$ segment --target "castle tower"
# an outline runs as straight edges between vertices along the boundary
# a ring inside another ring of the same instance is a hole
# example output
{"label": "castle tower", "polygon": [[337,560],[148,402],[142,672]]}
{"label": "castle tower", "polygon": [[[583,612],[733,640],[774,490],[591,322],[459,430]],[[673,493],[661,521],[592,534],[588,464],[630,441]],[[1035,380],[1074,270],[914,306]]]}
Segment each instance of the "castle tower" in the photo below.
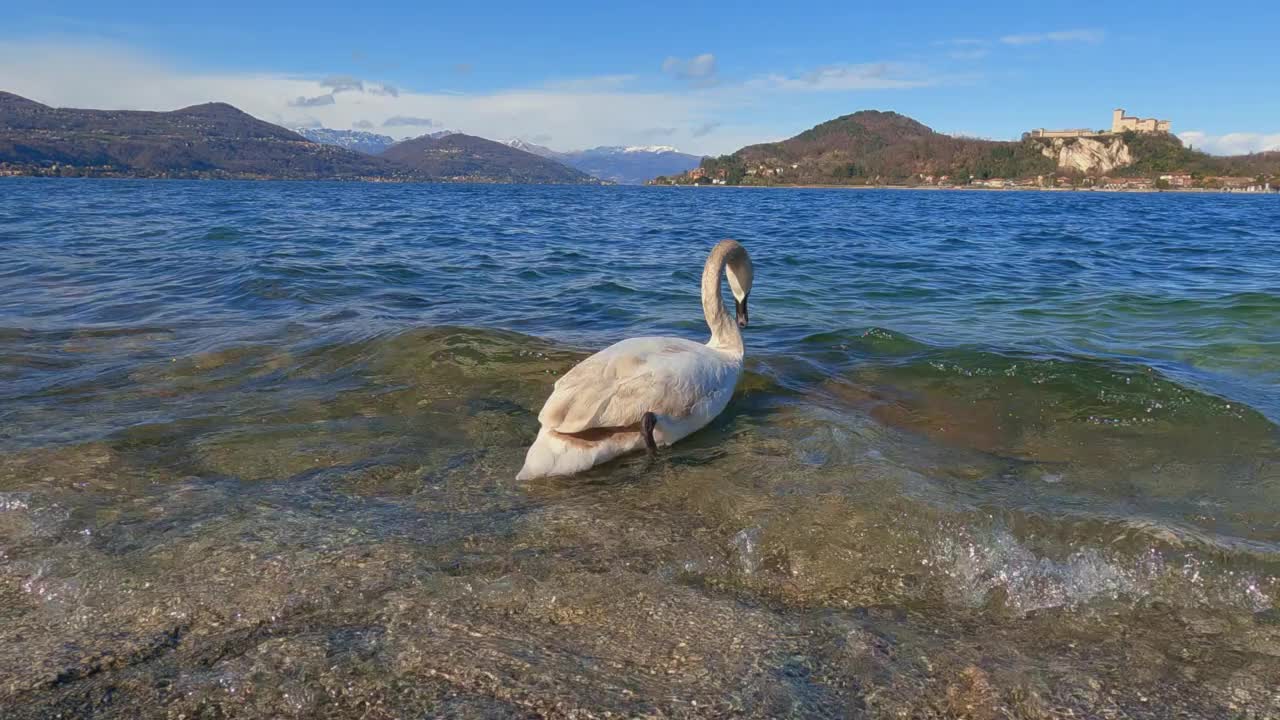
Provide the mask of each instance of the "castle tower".
{"label": "castle tower", "polygon": [[1124,127],[1123,119],[1124,115],[1124,108],[1117,108],[1113,110],[1113,118],[1111,131],[1114,133],[1119,133],[1123,131]]}

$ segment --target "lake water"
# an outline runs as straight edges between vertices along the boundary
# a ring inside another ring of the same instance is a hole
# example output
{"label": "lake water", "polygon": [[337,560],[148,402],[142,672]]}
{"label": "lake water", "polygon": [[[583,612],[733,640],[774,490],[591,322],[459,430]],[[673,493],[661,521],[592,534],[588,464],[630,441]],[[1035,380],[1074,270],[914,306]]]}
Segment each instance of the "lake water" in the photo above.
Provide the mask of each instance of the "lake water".
{"label": "lake water", "polygon": [[[1274,196],[27,180],[0,181],[0,716],[9,717],[492,717],[546,715],[723,717],[1277,717],[1280,709],[1280,204]],[[574,478],[514,482],[554,379],[591,351],[631,335],[707,336],[696,289],[706,250],[723,236],[742,240],[756,263],[745,377],[723,416],[656,459],[629,457]]]}

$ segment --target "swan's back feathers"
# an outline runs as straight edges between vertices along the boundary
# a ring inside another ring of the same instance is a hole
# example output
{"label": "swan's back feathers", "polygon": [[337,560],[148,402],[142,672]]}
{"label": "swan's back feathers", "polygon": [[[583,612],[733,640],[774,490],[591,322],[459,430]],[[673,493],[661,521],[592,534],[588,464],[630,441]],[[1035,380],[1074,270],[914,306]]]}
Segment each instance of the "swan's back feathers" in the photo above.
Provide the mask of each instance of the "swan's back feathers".
{"label": "swan's back feathers", "polygon": [[741,361],[699,343],[676,338],[643,337],[624,340],[589,357],[560,378],[539,415],[539,421],[545,427],[561,433],[580,433],[594,428],[625,427],[639,423],[645,411],[672,418],[684,418],[722,386],[727,374],[736,373]]}

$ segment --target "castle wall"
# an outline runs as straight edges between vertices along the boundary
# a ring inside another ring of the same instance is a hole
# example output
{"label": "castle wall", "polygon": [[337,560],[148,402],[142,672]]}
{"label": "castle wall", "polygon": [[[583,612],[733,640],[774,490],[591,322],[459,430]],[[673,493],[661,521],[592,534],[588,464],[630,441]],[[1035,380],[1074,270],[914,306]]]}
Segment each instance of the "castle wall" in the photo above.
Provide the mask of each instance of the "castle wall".
{"label": "castle wall", "polygon": [[1152,118],[1139,118],[1124,115],[1124,109],[1115,109],[1113,112],[1112,133],[1119,133],[1130,131],[1147,133],[1164,132],[1171,132],[1171,122],[1167,120],[1159,120]]}
{"label": "castle wall", "polygon": [[1029,134],[1033,137],[1048,138],[1064,138],[1087,137],[1098,135],[1097,130],[1085,129],[1049,130],[1041,128],[1032,130]]}

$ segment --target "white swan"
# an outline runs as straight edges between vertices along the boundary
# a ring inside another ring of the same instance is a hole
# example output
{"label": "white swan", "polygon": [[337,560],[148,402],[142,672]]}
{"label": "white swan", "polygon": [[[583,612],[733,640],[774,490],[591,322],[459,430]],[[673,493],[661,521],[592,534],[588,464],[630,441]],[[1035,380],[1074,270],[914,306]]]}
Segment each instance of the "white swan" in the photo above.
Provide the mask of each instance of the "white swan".
{"label": "white swan", "polygon": [[[646,446],[652,453],[658,445],[667,446],[705,426],[727,406],[742,370],[744,349],[740,328],[748,325],[747,301],[753,280],[753,267],[747,251],[735,240],[723,240],[708,255],[701,282],[702,305],[712,339],[705,345],[679,338],[643,337],[623,340],[587,358],[559,379],[538,417],[541,427],[516,480],[573,474]],[[719,283],[726,272],[736,303],[736,323],[727,316]]]}

